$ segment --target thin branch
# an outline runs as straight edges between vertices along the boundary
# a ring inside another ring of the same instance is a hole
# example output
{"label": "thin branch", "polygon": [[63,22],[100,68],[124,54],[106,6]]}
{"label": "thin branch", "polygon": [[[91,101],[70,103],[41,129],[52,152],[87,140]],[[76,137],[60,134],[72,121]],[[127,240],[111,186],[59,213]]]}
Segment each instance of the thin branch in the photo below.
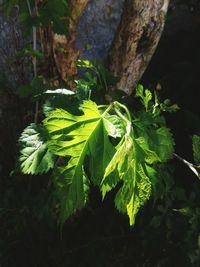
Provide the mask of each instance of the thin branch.
{"label": "thin branch", "polygon": [[[36,51],[37,49],[37,30],[35,26],[34,25],[32,29],[33,35],[33,50]],[[34,56],[32,59],[33,66],[34,78],[37,76],[37,58]],[[37,123],[39,110],[39,101],[36,101],[35,109],[34,122]],[[31,8],[30,1],[28,0],[26,0],[30,16],[33,17],[33,13]],[[38,12],[37,7],[37,3],[35,0],[35,5],[36,13]]]}
{"label": "thin branch", "polygon": [[184,163],[184,164],[188,166],[188,167],[198,178],[200,181],[200,175],[197,170],[196,168],[198,167],[193,164],[189,162],[175,153],[173,155],[179,160]]}
{"label": "thin branch", "polygon": [[29,0],[26,0],[29,12],[29,13],[32,18],[32,12]]}

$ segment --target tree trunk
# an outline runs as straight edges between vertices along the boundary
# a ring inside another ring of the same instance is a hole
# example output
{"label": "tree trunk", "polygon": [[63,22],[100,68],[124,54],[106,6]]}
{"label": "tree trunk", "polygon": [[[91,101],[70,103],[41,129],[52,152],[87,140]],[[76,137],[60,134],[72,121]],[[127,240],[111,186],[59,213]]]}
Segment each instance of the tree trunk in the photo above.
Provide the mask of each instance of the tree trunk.
{"label": "tree trunk", "polygon": [[57,34],[53,34],[53,45],[54,57],[57,67],[59,73],[60,73],[62,80],[68,81],[71,86],[71,89],[73,89],[74,85],[72,81],[70,82],[70,78],[77,74],[77,66],[76,68],[78,53],[75,49],[75,44],[77,32],[77,23],[78,19],[83,12],[85,8],[89,1],[90,0],[70,0],[68,4],[69,6],[69,10],[70,16],[68,33],[67,36]]}
{"label": "tree trunk", "polygon": [[121,90],[130,95],[132,93],[133,89],[143,74],[155,51],[164,27],[165,19],[169,3],[170,0],[126,0],[120,24],[114,39],[108,59],[109,66],[114,75],[119,77],[120,81],[117,85],[117,89]]}

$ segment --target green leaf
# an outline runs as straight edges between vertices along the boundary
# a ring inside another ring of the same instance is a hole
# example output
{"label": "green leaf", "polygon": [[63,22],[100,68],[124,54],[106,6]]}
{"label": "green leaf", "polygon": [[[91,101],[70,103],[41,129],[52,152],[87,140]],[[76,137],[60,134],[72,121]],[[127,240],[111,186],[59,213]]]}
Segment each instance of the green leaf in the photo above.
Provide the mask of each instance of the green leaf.
{"label": "green leaf", "polygon": [[90,98],[92,85],[91,87],[90,83],[84,80],[77,80],[76,82],[77,86],[76,91],[78,97],[80,101],[85,100],[91,99]]}
{"label": "green leaf", "polygon": [[156,130],[154,141],[156,138],[156,143],[152,144],[152,146],[157,154],[161,161],[164,162],[168,161],[168,160],[173,158],[174,146],[174,141],[170,129],[165,127],[161,127]]}
{"label": "green leaf", "polygon": [[172,172],[173,167],[165,163],[161,163],[163,164],[159,164],[152,166],[147,166],[147,169],[148,175],[150,178],[152,186],[152,191],[153,195],[154,203],[160,199],[164,200],[172,191],[173,190],[172,188],[174,185],[174,178],[172,174],[173,170]]}
{"label": "green leaf", "polygon": [[162,161],[161,160],[160,158],[154,150],[150,149],[146,139],[145,138],[141,136],[142,137],[136,138],[137,142],[143,150],[144,154],[144,158],[145,160],[148,164],[152,164],[158,162]]}
{"label": "green leaf", "polygon": [[19,162],[21,171],[25,174],[40,174],[48,172],[54,165],[55,157],[50,151],[47,146],[46,141],[46,135],[44,129],[41,125],[37,125],[33,123],[24,130],[19,140],[20,148],[20,153]]}
{"label": "green leaf", "polygon": [[[172,134],[169,128],[166,127],[166,124],[164,118],[159,116],[160,117],[153,117],[152,114],[146,113],[141,113],[140,116],[133,121],[133,125],[134,131],[137,137],[142,137],[142,139],[141,146],[144,148],[142,149],[152,151],[151,155],[155,157],[155,161],[165,162],[168,160],[173,158],[174,146],[174,142]],[[157,155],[157,161],[155,156],[155,155]],[[152,163],[154,162],[149,162]]]}
{"label": "green leaf", "polygon": [[22,57],[35,57],[39,59],[43,59],[44,58],[44,54],[41,52],[37,50],[33,50],[32,48],[31,48],[28,47],[24,48],[17,53],[17,56]]}
{"label": "green leaf", "polygon": [[[116,152],[107,167],[101,185],[101,189],[103,197],[116,186],[119,181],[124,182],[116,197],[115,201],[117,209],[122,212],[128,214],[131,226],[135,223],[135,218],[139,210],[149,198],[151,194],[152,187],[156,187],[158,174],[156,167],[156,163],[161,162],[165,162],[173,157],[173,148],[174,144],[172,135],[169,129],[165,127],[165,121],[162,117],[154,115],[148,112],[141,112],[138,118],[134,118],[133,122],[126,122],[126,133],[119,143],[116,148]],[[112,133],[112,128],[110,131]]]}
{"label": "green leaf", "polygon": [[79,59],[77,62],[77,66],[79,67],[90,68],[94,68],[95,67],[93,63],[91,61],[87,60],[83,60]]}
{"label": "green leaf", "polygon": [[152,94],[148,89],[144,90],[144,87],[142,85],[138,85],[136,89],[136,96],[141,98],[141,101],[144,106],[146,110],[147,112],[149,108],[149,103],[152,99]]}
{"label": "green leaf", "polygon": [[197,165],[200,165],[200,136],[196,135],[193,135],[192,140],[193,154],[194,160]]}
{"label": "green leaf", "polygon": [[55,0],[50,0],[52,1],[44,1],[39,7],[39,14],[40,14],[39,18],[40,22],[43,26],[47,26],[51,25],[54,32],[58,34],[67,34],[67,30],[69,25],[69,12],[67,2],[66,0],[59,1],[59,2]]}
{"label": "green leaf", "polygon": [[53,178],[57,193],[60,200],[60,223],[63,224],[66,220],[68,218],[72,215],[78,210],[82,209],[85,205],[87,201],[88,197],[89,187],[89,181],[85,174],[82,166],[80,163],[79,158],[71,158],[66,166],[58,167],[54,173],[54,177]]}
{"label": "green leaf", "polygon": [[130,161],[132,161],[131,155],[132,143],[132,139],[128,136],[126,135],[121,141],[116,148],[117,150],[112,159],[109,163],[105,171],[105,173],[102,181],[101,188],[103,199],[107,193],[108,192],[114,188],[117,184],[124,176],[129,167]]}
{"label": "green leaf", "polygon": [[45,88],[49,85],[45,84],[45,80],[43,76],[37,76],[32,79],[32,80],[29,84],[23,85],[18,88],[17,93],[21,98],[27,97],[29,96],[33,98],[33,99],[37,97],[42,95],[43,93],[47,88]]}
{"label": "green leaf", "polygon": [[177,111],[181,108],[176,104],[172,104],[170,99],[166,99],[163,103],[160,104],[160,107],[161,111],[172,113],[178,112]]}
{"label": "green leaf", "polygon": [[67,165],[59,168],[58,171],[59,175],[56,179],[56,183],[57,187],[62,188],[62,193],[60,196],[62,205],[61,210],[61,221],[62,223],[71,215],[84,206],[86,198],[84,188],[84,180],[87,179],[84,173],[84,162],[87,156],[91,155],[90,166],[91,178],[94,184],[99,184],[103,176],[104,170],[112,157],[115,148],[110,144],[104,124],[104,115],[100,113],[96,104],[91,101],[84,101],[81,107],[83,114],[79,116],[71,114],[64,110],[58,109],[52,112],[44,121],[44,125],[50,135],[50,139],[48,146],[53,153],[66,158],[71,157]]}
{"label": "green leaf", "polygon": [[145,159],[146,155],[145,151],[141,148],[140,144],[134,139],[132,131],[130,132],[127,127],[127,133],[118,145],[117,150],[112,159],[108,165],[105,171],[104,177],[102,181],[101,188],[103,197],[121,180],[123,181],[123,185],[116,195],[115,203],[117,208],[120,212],[125,213],[129,216],[130,225],[134,225],[136,216],[138,212],[140,207],[142,207],[149,198],[151,194],[151,183],[147,175],[145,164]]}
{"label": "green leaf", "polygon": [[118,138],[122,138],[125,134],[126,130],[124,122],[116,115],[113,115],[107,114],[105,118],[105,126],[107,131],[109,135],[115,138],[120,137]]}
{"label": "green leaf", "polygon": [[62,109],[66,110],[71,113],[80,113],[80,111],[78,109],[79,105],[79,101],[74,96],[76,95],[66,95],[56,94],[52,96],[51,94],[47,94],[45,95],[49,97],[48,98],[45,102],[43,106],[43,113],[47,116],[53,111],[59,108]]}
{"label": "green leaf", "polygon": [[134,225],[136,216],[139,210],[146,202],[149,198],[151,194],[151,183],[147,175],[144,162],[145,154],[139,145],[138,145],[136,141],[133,143],[132,160],[126,173],[124,176],[124,183],[122,187],[117,194],[115,202],[117,207],[119,211],[125,212],[129,215],[130,225]]}

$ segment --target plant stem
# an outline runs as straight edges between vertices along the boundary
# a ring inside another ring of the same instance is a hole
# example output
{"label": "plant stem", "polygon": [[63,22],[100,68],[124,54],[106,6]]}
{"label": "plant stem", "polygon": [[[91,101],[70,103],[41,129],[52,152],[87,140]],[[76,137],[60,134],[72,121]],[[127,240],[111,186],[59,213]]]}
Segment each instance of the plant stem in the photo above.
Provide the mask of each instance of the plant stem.
{"label": "plant stem", "polygon": [[112,102],[104,112],[103,111],[102,117],[103,117],[113,108],[113,104]]}
{"label": "plant stem", "polygon": [[26,0],[29,12],[29,13],[32,18],[32,12],[29,0]]}
{"label": "plant stem", "polygon": [[[115,108],[116,106],[115,111],[117,112],[118,111],[119,112],[121,117],[126,121],[132,122],[131,121],[131,116],[129,111],[127,107],[124,105],[116,101],[114,103]],[[119,111],[119,107],[125,110],[126,113],[128,118],[127,118]]]}
{"label": "plant stem", "polygon": [[[123,105],[116,101],[114,103],[115,107],[114,109],[116,113],[120,118],[126,122],[126,128],[128,136],[130,134],[132,130],[131,117],[129,112],[127,108]],[[125,110],[128,117],[127,119],[121,112],[120,113],[119,107],[123,108]]]}
{"label": "plant stem", "polygon": [[128,117],[128,119],[131,123],[132,117],[131,119],[131,115],[127,107],[124,105],[118,102],[119,106],[123,109],[124,109]]}
{"label": "plant stem", "polygon": [[198,167],[193,164],[189,162],[175,153],[173,155],[179,160],[184,163],[184,164],[188,166],[188,167],[198,178],[200,181],[200,175],[197,170],[196,168]]}
{"label": "plant stem", "polygon": [[[33,35],[33,50],[36,51],[37,49],[37,30],[35,26],[34,25],[32,29]],[[35,56],[32,59],[33,67],[33,71],[34,79],[37,75],[37,59]],[[35,108],[34,121],[36,124],[38,120],[39,106],[39,101],[36,101]],[[33,17],[33,13],[31,8],[30,1],[28,0],[26,0],[30,16]],[[37,3],[35,0],[35,8],[37,14]]]}
{"label": "plant stem", "polygon": [[107,108],[109,106],[107,105],[98,105],[99,110],[100,109],[103,108]]}

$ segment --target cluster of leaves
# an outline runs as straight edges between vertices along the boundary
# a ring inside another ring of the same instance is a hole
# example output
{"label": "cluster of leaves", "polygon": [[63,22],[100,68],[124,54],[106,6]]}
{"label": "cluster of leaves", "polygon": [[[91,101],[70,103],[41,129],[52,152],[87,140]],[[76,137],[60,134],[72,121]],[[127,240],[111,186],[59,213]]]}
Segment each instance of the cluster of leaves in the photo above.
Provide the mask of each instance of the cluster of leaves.
{"label": "cluster of leaves", "polygon": [[54,32],[60,34],[66,34],[67,25],[69,24],[69,16],[68,1],[66,0],[59,1],[53,0],[48,1],[18,0],[19,1],[13,0],[3,0],[2,4],[1,4],[0,8],[3,14],[8,15],[12,13],[14,7],[18,6],[19,12],[18,21],[23,24],[26,30],[27,35],[29,35],[33,27],[38,27],[42,26],[47,27],[51,26]]}
{"label": "cluster of leaves", "polygon": [[80,100],[93,99],[97,102],[102,103],[104,100],[104,95],[109,93],[110,95],[110,88],[116,85],[116,84],[119,80],[119,78],[112,75],[112,73],[101,64],[97,63],[95,59],[91,61],[87,60],[83,60],[79,59],[77,62],[77,65],[79,68],[84,77],[82,79],[76,80],[75,81],[77,86],[76,89],[77,94]]}
{"label": "cluster of leaves", "polygon": [[[60,216],[60,222],[62,223],[77,211],[83,208],[87,202],[90,186],[98,186],[104,198],[108,192],[120,184],[122,185],[116,195],[115,202],[116,208],[121,212],[128,215],[131,226],[135,223],[135,218],[139,210],[154,192],[155,197],[158,191],[156,189],[158,181],[160,166],[173,157],[174,143],[171,132],[166,126],[165,119],[161,114],[163,104],[159,103],[156,93],[154,95],[148,90],[144,90],[143,86],[139,85],[136,92],[136,97],[140,99],[144,108],[132,115],[127,107],[116,101],[108,105],[97,105],[94,101],[80,99],[80,93],[74,93],[65,89],[52,90],[45,92],[55,95],[43,105],[46,117],[40,125],[32,124],[26,128],[19,139],[20,147],[19,167],[24,174],[41,174],[53,168],[53,181],[59,198]],[[67,101],[62,104],[56,99],[61,95]],[[69,111],[68,101],[75,104]],[[170,106],[174,110],[178,107]]]}
{"label": "cluster of leaves", "polygon": [[[53,52],[48,49],[52,46],[52,33],[67,35],[68,31],[70,17],[70,13],[67,0],[58,1],[54,0],[45,1],[25,0],[20,0],[16,1],[10,0],[3,0],[0,4],[0,12],[6,16],[12,15],[13,10],[17,9],[17,19],[23,29],[25,43],[23,49],[17,52],[17,57],[22,58],[26,58],[27,62],[27,66],[32,68],[33,72],[33,78],[31,82],[26,84],[21,84],[16,93],[21,97],[27,97],[34,98],[40,94],[46,90],[44,83],[47,85],[58,79],[54,64],[53,56]],[[47,59],[50,64],[45,64]]]}

